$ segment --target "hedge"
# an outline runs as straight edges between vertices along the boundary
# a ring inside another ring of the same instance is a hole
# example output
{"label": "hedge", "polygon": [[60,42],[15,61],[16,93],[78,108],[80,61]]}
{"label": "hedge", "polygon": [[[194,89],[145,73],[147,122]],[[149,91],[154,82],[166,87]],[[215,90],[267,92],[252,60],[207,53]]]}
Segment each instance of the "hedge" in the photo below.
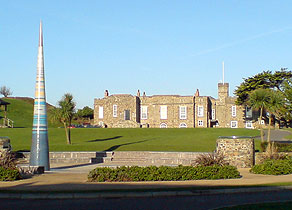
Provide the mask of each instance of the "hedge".
{"label": "hedge", "polygon": [[290,159],[286,159],[284,160],[267,160],[265,161],[261,164],[256,165],[251,168],[250,172],[257,174],[276,175],[281,175],[292,174],[292,160]]}
{"label": "hedge", "polygon": [[124,166],[113,169],[114,168],[96,168],[91,171],[88,176],[88,180],[92,182],[107,182],[146,181],[176,181],[189,180],[212,179],[223,179],[240,178],[240,174],[236,167],[227,165],[223,166],[214,165],[212,166],[199,166],[195,167],[191,166],[177,166],[179,167],[162,166],[158,167],[154,166],[143,167],[135,166],[130,167]]}
{"label": "hedge", "polygon": [[1,167],[0,168],[0,181],[12,181],[17,180],[21,178],[20,173],[17,169],[8,169]]}

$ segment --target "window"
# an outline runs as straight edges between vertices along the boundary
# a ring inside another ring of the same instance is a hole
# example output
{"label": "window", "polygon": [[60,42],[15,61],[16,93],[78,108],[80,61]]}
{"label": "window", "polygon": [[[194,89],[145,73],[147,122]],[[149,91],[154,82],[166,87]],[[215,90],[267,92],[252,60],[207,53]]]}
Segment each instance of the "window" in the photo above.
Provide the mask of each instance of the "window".
{"label": "window", "polygon": [[203,121],[202,120],[198,120],[198,126],[203,126]]}
{"label": "window", "polygon": [[113,117],[117,117],[117,105],[113,105]]}
{"label": "window", "polygon": [[246,107],[246,118],[252,118],[252,108],[250,107]]}
{"label": "window", "polygon": [[160,126],[160,128],[167,128],[167,124],[166,123],[162,123]]}
{"label": "window", "polygon": [[148,107],[146,106],[141,106],[141,119],[147,119],[147,117]]}
{"label": "window", "polygon": [[187,119],[187,107],[185,106],[180,106],[179,109],[179,118],[182,119]]}
{"label": "window", "polygon": [[238,122],[236,121],[231,121],[231,128],[237,128],[238,126]]}
{"label": "window", "polygon": [[185,123],[180,123],[179,128],[187,128],[187,124]]}
{"label": "window", "polygon": [[124,113],[124,120],[130,120],[130,110],[125,110]]}
{"label": "window", "polygon": [[252,121],[246,121],[246,128],[253,128]]}
{"label": "window", "polygon": [[212,109],[212,114],[211,112],[212,116],[212,120],[215,120],[216,118],[215,113],[215,109]]}
{"label": "window", "polygon": [[232,116],[232,117],[236,117],[236,106],[232,106],[231,112]]}
{"label": "window", "polygon": [[99,119],[103,119],[103,106],[99,106]]}
{"label": "window", "polygon": [[198,117],[203,117],[204,115],[204,110],[203,106],[198,106]]}
{"label": "window", "polygon": [[161,106],[160,107],[160,119],[167,119],[167,106],[165,105]]}

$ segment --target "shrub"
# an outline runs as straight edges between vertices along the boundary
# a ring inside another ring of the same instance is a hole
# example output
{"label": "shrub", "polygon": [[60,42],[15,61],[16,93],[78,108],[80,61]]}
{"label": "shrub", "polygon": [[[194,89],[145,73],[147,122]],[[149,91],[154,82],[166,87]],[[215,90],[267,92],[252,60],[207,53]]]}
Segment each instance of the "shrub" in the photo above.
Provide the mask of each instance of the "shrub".
{"label": "shrub", "polygon": [[208,166],[217,165],[221,166],[228,165],[228,164],[224,159],[224,158],[223,154],[219,153],[209,153],[207,154],[202,154],[197,157],[194,161],[192,165],[197,166],[199,165],[204,166]]}
{"label": "shrub", "polygon": [[10,151],[1,151],[0,154],[0,167],[2,167],[6,169],[16,169],[17,162],[16,155]]}
{"label": "shrub", "polygon": [[265,161],[261,164],[256,165],[251,168],[250,172],[257,174],[277,175],[279,175],[292,174],[292,159],[285,159],[283,160],[279,159],[277,160],[267,160]]}
{"label": "shrub", "polygon": [[136,166],[128,167],[124,166],[113,169],[109,168],[97,168],[91,171],[88,176],[88,180],[92,182],[107,182],[130,181],[171,181],[188,180],[211,179],[222,179],[239,178],[240,175],[236,167],[230,166],[221,166],[217,165],[209,166],[202,166],[200,165],[196,167],[190,166],[180,166],[176,167],[162,166],[158,167],[154,166],[142,167]]}
{"label": "shrub", "polygon": [[1,167],[0,168],[0,181],[12,181],[17,180],[21,178],[20,176],[20,172],[16,169],[9,169]]}

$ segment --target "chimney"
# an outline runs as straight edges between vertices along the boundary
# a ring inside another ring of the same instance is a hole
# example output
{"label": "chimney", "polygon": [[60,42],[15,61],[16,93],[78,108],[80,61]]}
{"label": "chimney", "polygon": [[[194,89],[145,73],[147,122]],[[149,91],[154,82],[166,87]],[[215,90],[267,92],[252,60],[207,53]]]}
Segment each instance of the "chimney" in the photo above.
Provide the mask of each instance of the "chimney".
{"label": "chimney", "polygon": [[197,89],[195,95],[195,97],[199,97],[199,89]]}
{"label": "chimney", "polygon": [[140,90],[138,88],[137,95],[139,98],[140,96]]}
{"label": "chimney", "polygon": [[104,95],[104,97],[108,97],[109,95],[109,94],[108,90],[105,90]]}

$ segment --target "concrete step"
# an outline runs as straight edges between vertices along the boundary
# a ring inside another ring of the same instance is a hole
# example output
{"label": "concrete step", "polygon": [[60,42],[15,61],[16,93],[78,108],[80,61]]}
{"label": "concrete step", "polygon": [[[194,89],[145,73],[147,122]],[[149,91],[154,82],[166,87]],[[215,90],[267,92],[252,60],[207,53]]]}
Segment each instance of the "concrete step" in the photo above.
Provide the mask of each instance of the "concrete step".
{"label": "concrete step", "polygon": [[90,163],[95,163],[93,164],[100,163],[107,163],[111,162],[112,158],[113,157],[94,157],[96,158],[91,158]]}
{"label": "concrete step", "polygon": [[50,158],[50,163],[90,163],[90,159],[86,158],[69,158],[71,159],[67,158],[52,158],[51,160]]}
{"label": "concrete step", "polygon": [[144,158],[119,158],[113,157],[111,160],[111,162],[147,162],[148,160]]}
{"label": "concrete step", "polygon": [[[169,165],[173,164],[180,165],[178,164],[186,165],[190,165],[195,158],[199,155],[204,153],[186,152],[162,152],[140,151],[111,151],[107,152],[50,152],[50,159],[51,163],[110,163],[120,163],[124,165],[138,163],[136,164],[163,165]],[[22,163],[29,163],[29,152],[24,152],[23,154],[24,158],[18,160]]]}

